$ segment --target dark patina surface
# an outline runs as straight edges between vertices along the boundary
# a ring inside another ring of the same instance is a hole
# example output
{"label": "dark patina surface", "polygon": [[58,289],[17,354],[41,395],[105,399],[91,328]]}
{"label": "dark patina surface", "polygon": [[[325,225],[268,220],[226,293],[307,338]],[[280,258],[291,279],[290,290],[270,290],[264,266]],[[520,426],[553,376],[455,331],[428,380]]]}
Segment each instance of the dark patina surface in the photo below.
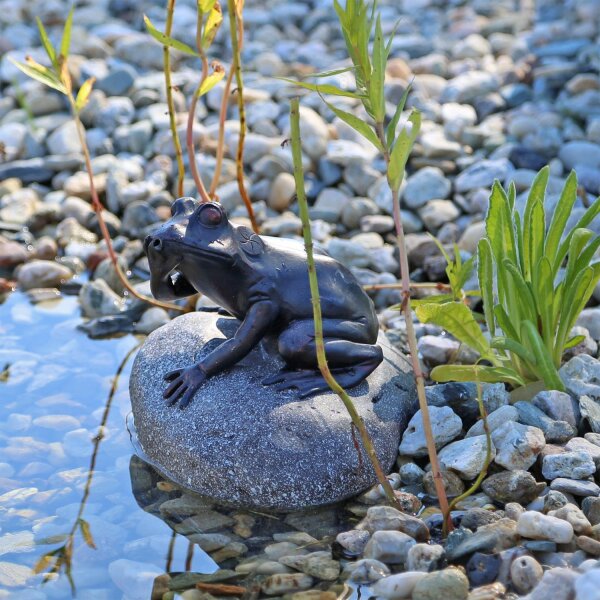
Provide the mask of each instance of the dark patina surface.
{"label": "dark patina surface", "polygon": [[[163,377],[170,383],[163,394],[168,403],[186,407],[205,380],[236,364],[264,338],[273,337],[286,366],[263,381],[265,385],[275,385],[278,390],[297,388],[300,398],[329,389],[317,368],[313,314],[304,246],[298,241],[256,235],[248,228],[230,223],[220,205],[212,202],[199,203],[190,198],[180,198],[173,205],[171,218],[145,240],[145,247],[150,265],[152,294],[159,299],[170,300],[201,292],[242,322],[235,334],[194,365],[170,371]],[[321,301],[325,346],[328,362],[338,382],[347,389],[358,385],[382,362],[382,349],[377,345],[378,323],[373,304],[351,272],[321,250],[315,250],[315,258]]]}

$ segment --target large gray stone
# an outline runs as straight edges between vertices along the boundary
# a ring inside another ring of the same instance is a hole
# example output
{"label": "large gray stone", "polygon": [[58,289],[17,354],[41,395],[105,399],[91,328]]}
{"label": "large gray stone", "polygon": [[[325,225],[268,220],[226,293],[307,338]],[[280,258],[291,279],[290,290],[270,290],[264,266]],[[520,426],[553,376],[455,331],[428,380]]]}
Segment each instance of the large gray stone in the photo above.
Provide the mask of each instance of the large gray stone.
{"label": "large gray stone", "polygon": [[[135,360],[130,381],[131,400],[138,438],[146,459],[174,481],[199,493],[234,505],[275,510],[291,510],[332,503],[362,492],[377,481],[368,460],[362,449],[360,461],[353,440],[351,421],[340,399],[334,393],[323,393],[300,401],[293,391],[278,392],[261,384],[263,379],[283,366],[283,360],[264,342],[233,368],[206,381],[186,410],[167,406],[162,396],[165,385],[163,375],[170,370],[193,364],[235,332],[238,321],[213,313],[196,312],[181,316],[150,334]],[[384,361],[367,380],[348,392],[374,441],[383,469],[387,472],[395,461],[401,433],[416,409],[413,376],[406,358],[391,347],[385,336],[381,333],[378,342],[384,350]]]}

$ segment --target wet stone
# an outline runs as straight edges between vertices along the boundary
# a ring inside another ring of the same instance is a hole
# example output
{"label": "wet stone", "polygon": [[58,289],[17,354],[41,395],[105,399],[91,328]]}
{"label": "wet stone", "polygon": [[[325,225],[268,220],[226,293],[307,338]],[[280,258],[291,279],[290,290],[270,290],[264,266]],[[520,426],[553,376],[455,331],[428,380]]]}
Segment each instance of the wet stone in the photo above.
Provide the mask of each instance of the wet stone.
{"label": "wet stone", "polygon": [[444,570],[427,574],[421,579],[417,583],[413,591],[412,600],[438,600],[443,597],[446,600],[466,600],[468,596],[469,582],[465,574],[459,569],[455,567],[451,567]]}
{"label": "wet stone", "polygon": [[373,583],[389,575],[391,570],[383,563],[377,560],[371,559],[362,559],[355,562],[348,562],[344,568],[343,577],[347,578],[356,583],[363,584]]}
{"label": "wet stone", "polygon": [[399,531],[377,531],[372,536],[365,548],[364,553],[364,558],[372,558],[389,565],[394,564],[405,564],[410,548],[416,544],[415,540],[408,535]]}
{"label": "wet stone", "polygon": [[391,575],[376,582],[372,589],[374,594],[378,597],[384,598],[387,600],[400,600],[410,598],[416,585],[425,575],[425,573],[408,571],[407,572]]}

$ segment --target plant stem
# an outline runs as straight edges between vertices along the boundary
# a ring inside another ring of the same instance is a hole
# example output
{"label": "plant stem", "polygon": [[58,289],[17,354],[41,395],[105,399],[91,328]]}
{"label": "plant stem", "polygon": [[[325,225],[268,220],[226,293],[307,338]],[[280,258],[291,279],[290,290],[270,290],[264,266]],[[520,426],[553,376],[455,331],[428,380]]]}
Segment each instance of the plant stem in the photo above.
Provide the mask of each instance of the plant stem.
{"label": "plant stem", "polygon": [[340,398],[344,404],[351,418],[352,422],[359,432],[364,450],[368,456],[378,479],[390,504],[398,506],[393,490],[382,469],[372,441],[362,419],[356,410],[352,401],[344,389],[335,379],[329,368],[326,358],[323,335],[321,307],[316,268],[313,253],[313,245],[308,212],[308,206],[304,186],[304,179],[302,167],[301,144],[299,120],[299,99],[294,97],[291,101],[290,121],[291,125],[291,140],[294,174],[299,212],[303,227],[303,233],[307,257],[308,271],[315,327],[315,343],[319,370],[329,386]]}
{"label": "plant stem", "polygon": [[[436,492],[445,523],[446,530],[451,531],[452,529],[446,492],[444,486],[432,429],[425,391],[425,380],[418,357],[417,339],[415,333],[410,304],[410,274],[404,230],[400,210],[400,204],[398,188],[392,188],[393,217],[397,236],[400,261],[400,275],[402,287],[402,301],[401,306],[405,319],[411,364],[413,369],[416,385],[419,405],[421,412],[428,454],[430,460]],[[389,169],[390,155],[382,122],[378,122],[376,126],[376,132],[384,150],[384,159]]]}
{"label": "plant stem", "polygon": [[[477,381],[477,396],[480,415],[483,422],[484,431],[486,436],[486,456],[483,467],[477,478],[469,489],[459,496],[453,499],[448,508],[448,515],[458,503],[472,495],[479,487],[487,474],[488,469],[492,459],[491,451],[492,445],[491,433],[489,427],[487,419],[487,412],[483,402],[481,385],[480,381]],[[446,525],[451,521],[445,518],[443,526],[443,532],[445,536],[447,532]]]}
{"label": "plant stem", "polygon": [[223,91],[223,95],[221,99],[219,118],[219,131],[216,155],[215,169],[209,192],[210,197],[214,199],[216,190],[220,179],[224,154],[224,142],[225,124],[232,81],[234,74],[234,69],[232,64],[229,71]]}
{"label": "plant stem", "polygon": [[[163,49],[163,58],[165,82],[166,98],[169,115],[170,126],[177,164],[177,196],[182,198],[185,172],[181,142],[178,135],[173,97],[171,71],[171,65],[170,50],[168,46],[164,44]],[[168,0],[167,7],[167,15],[165,29],[165,36],[171,37],[175,4],[175,0]]]}
{"label": "plant stem", "polygon": [[196,35],[196,45],[201,58],[202,66],[202,71],[201,78],[190,102],[187,125],[186,138],[186,143],[190,168],[197,190],[203,202],[209,202],[210,198],[207,192],[198,170],[193,139],[193,127],[197,102],[200,96],[200,89],[205,80],[208,75],[208,61],[205,53],[202,47],[202,42],[201,38],[202,32],[202,27],[204,15],[198,6],[198,11]]}
{"label": "plant stem", "polygon": [[93,173],[90,154],[85,137],[85,131],[79,116],[79,112],[75,104],[75,100],[71,92],[67,96],[69,100],[76,125],[77,134],[84,156],[85,165],[89,181],[92,206],[97,216],[99,227],[106,245],[109,256],[120,281],[124,288],[133,296],[152,305],[168,309],[184,312],[183,308],[175,304],[159,301],[146,296],[135,290],[123,272],[118,261],[118,257],[113,247],[111,238],[102,213],[104,208],[98,196],[93,177]]}
{"label": "plant stem", "polygon": [[228,7],[232,52],[233,56],[231,69],[234,70],[236,79],[238,107],[240,128],[236,156],[236,173],[239,191],[245,205],[252,228],[257,234],[259,231],[251,202],[246,189],[244,181],[243,160],[244,143],[246,132],[246,121],[243,91],[243,80],[241,66],[241,47],[243,43],[243,22],[241,10],[237,11],[236,0],[228,0]]}
{"label": "plant stem", "polygon": [[[410,289],[433,289],[441,291],[451,291],[451,286],[443,283],[416,283],[410,282]],[[388,289],[399,289],[403,287],[403,283],[384,283],[382,284],[371,284],[362,286],[364,290],[368,291]]]}

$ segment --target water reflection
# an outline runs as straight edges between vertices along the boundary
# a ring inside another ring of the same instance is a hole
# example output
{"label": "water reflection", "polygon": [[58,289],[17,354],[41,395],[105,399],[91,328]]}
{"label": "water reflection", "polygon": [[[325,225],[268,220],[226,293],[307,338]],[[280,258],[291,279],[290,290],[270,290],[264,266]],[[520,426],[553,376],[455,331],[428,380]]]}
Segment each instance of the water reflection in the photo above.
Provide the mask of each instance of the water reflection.
{"label": "water reflection", "polygon": [[[128,392],[129,360],[123,367],[120,382],[112,388],[116,373],[125,356],[133,351],[140,341],[131,335],[116,339],[91,341],[75,329],[81,321],[76,298],[31,305],[23,294],[16,292],[0,306],[0,366],[4,375],[0,381],[0,598],[39,600],[71,597],[70,578],[50,573],[48,584],[42,585],[44,574],[35,574],[33,569],[43,555],[66,546],[71,575],[79,597],[94,600],[122,598],[148,600],[156,583],[168,571],[211,572],[216,566],[198,547],[190,558],[189,540],[170,529],[166,524],[139,509],[130,491],[129,462],[132,451],[124,420],[130,411]],[[43,570],[47,575],[54,565],[48,562]],[[98,437],[98,425],[103,424]]]}

